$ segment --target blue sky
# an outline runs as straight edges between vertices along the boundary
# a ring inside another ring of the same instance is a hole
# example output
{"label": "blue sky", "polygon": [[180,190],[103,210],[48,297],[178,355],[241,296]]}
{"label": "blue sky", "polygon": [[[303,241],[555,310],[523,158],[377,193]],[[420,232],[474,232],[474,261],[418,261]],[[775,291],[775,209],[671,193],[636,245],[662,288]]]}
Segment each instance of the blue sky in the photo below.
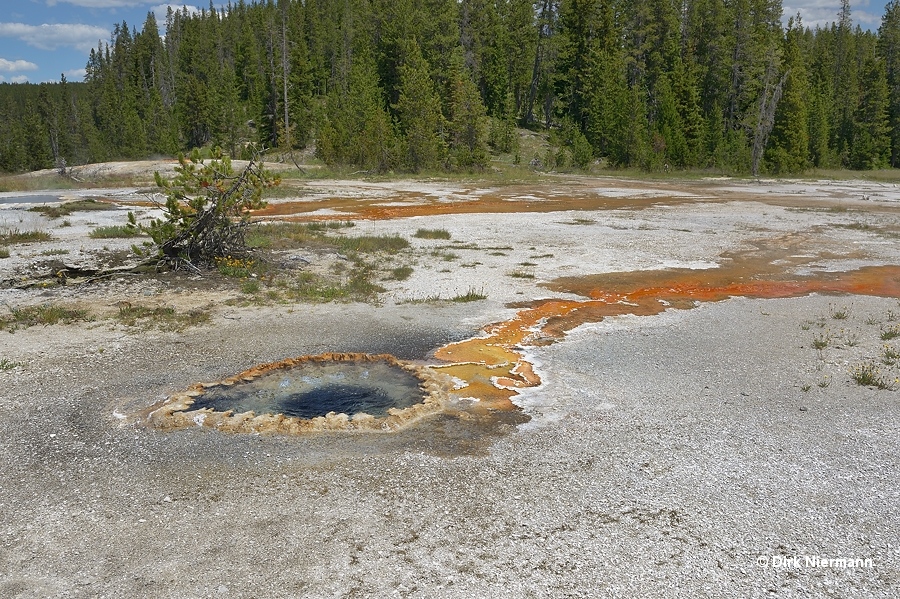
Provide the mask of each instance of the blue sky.
{"label": "blue sky", "polygon": [[[99,40],[108,41],[114,24],[126,21],[130,27],[141,28],[149,12],[155,12],[162,33],[168,5],[160,1],[126,0],[0,0],[0,83],[59,81],[63,73],[69,81],[82,81],[85,66],[91,48],[96,48]],[[800,13],[806,26],[823,25],[835,20],[841,0],[783,0],[785,17]],[[851,11],[854,22],[867,29],[878,29],[885,0],[851,0]],[[173,3],[171,7],[178,9],[185,5],[194,10],[197,5]],[[208,8],[208,0],[198,4]]]}

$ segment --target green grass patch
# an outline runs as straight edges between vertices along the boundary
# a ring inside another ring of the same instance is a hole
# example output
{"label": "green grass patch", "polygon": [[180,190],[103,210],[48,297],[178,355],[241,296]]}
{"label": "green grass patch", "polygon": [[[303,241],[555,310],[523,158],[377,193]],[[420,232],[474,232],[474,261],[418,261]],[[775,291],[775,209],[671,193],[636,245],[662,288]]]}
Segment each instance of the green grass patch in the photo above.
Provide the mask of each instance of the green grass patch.
{"label": "green grass patch", "polygon": [[430,304],[439,303],[445,301],[438,295],[431,295],[420,298],[408,298],[397,303],[403,305],[409,305]]}
{"label": "green grass patch", "polygon": [[53,256],[66,255],[71,252],[67,249],[54,249],[52,250],[46,250],[41,252],[41,255],[46,256]]}
{"label": "green grass patch", "polygon": [[833,305],[829,305],[829,312],[832,319],[841,320],[848,319],[852,311],[852,306],[844,306],[837,308]]}
{"label": "green grass patch", "polygon": [[91,320],[88,311],[83,309],[73,309],[51,304],[13,309],[9,315],[0,320],[4,328],[11,332],[19,328],[26,328],[31,326],[42,325],[69,324],[73,322]]}
{"label": "green grass patch", "polygon": [[70,215],[74,212],[86,211],[109,210],[116,208],[109,204],[98,201],[94,199],[83,199],[59,204],[49,204],[37,206],[28,209],[28,211],[39,213],[51,218],[57,218]]}
{"label": "green grass patch", "polygon": [[411,276],[414,271],[412,267],[405,265],[391,269],[391,279],[400,281],[407,280]]}
{"label": "green grass patch", "polygon": [[367,236],[351,237],[329,238],[329,241],[340,249],[349,252],[370,253],[383,252],[393,254],[409,247],[409,241],[402,237],[394,235],[380,235],[376,236],[366,235]]}
{"label": "green grass patch", "polygon": [[900,337],[900,326],[895,325],[890,327],[882,329],[880,336],[881,340],[887,341]]}
{"label": "green grass patch", "polygon": [[248,258],[237,258],[229,256],[215,258],[215,265],[220,274],[226,277],[237,278],[246,278],[250,276],[257,265],[255,260]]}
{"label": "green grass patch", "polygon": [[10,245],[24,243],[31,243],[47,241],[51,239],[50,233],[41,230],[21,231],[17,229],[12,229],[0,233],[0,245]]}
{"label": "green grass patch", "polygon": [[483,300],[488,297],[483,293],[483,289],[477,291],[473,286],[464,294],[458,295],[450,299],[451,302],[464,303]]}
{"label": "green grass patch", "polygon": [[0,259],[4,258],[8,258],[10,257],[10,253],[9,249],[4,247],[0,247]]}
{"label": "green grass patch", "polygon": [[851,377],[859,386],[869,386],[884,390],[893,389],[897,381],[892,381],[880,371],[880,369],[871,362],[868,362],[852,367],[849,371]]}
{"label": "green grass patch", "polygon": [[831,334],[823,332],[814,336],[812,344],[812,347],[817,350],[821,350],[827,348],[831,341]]}
{"label": "green grass patch", "polygon": [[246,294],[253,295],[259,293],[260,289],[260,282],[256,279],[251,279],[241,284],[241,291]]}
{"label": "green grass patch", "polygon": [[0,371],[9,371],[14,369],[22,365],[21,363],[17,362],[11,361],[5,358],[0,359]]}
{"label": "green grass patch", "polygon": [[506,273],[506,275],[513,278],[528,279],[534,279],[535,277],[534,273],[527,270],[517,269]]}
{"label": "green grass patch", "polygon": [[316,302],[345,301],[368,301],[386,289],[372,282],[371,277],[372,272],[368,267],[354,269],[345,282],[335,282],[326,280],[311,273],[303,273],[285,286],[282,290],[282,294],[288,299]]}
{"label": "green grass patch", "polygon": [[133,238],[141,235],[140,230],[131,225],[114,225],[110,226],[97,227],[89,233],[89,237],[95,239]]}
{"label": "green grass patch", "polygon": [[414,233],[413,237],[424,239],[436,239],[449,240],[451,236],[450,232],[444,229],[432,229],[420,228]]}
{"label": "green grass patch", "polygon": [[444,261],[453,261],[459,258],[459,255],[449,251],[436,251],[431,252],[432,256],[440,258]]}

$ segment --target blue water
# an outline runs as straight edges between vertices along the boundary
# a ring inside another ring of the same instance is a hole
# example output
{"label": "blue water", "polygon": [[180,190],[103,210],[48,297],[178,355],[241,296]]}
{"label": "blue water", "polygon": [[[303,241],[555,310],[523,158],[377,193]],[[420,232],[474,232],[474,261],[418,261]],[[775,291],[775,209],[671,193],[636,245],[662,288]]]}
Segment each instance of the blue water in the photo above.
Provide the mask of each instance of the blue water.
{"label": "blue water", "polygon": [[230,386],[213,387],[197,398],[189,409],[209,408],[222,412],[231,410],[235,413],[252,411],[256,414],[283,414],[287,416],[308,419],[334,412],[351,415],[363,413],[378,417],[387,415],[387,410],[393,407],[405,408],[423,401],[424,395],[417,377],[405,370],[381,361],[371,362],[308,362],[287,370],[275,370],[249,382],[243,382]]}

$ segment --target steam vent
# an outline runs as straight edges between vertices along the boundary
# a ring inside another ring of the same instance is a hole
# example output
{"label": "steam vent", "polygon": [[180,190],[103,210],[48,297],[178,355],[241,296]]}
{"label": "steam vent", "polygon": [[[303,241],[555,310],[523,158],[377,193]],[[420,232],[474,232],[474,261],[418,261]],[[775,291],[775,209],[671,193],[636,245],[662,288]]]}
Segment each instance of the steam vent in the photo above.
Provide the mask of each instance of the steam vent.
{"label": "steam vent", "polygon": [[440,410],[448,398],[451,378],[425,367],[401,361],[392,356],[351,353],[329,353],[313,356],[305,356],[262,365],[217,382],[195,384],[185,391],[172,395],[147,413],[146,420],[151,426],[165,430],[202,426],[230,432],[268,432],[289,434],[333,430],[392,431]]}

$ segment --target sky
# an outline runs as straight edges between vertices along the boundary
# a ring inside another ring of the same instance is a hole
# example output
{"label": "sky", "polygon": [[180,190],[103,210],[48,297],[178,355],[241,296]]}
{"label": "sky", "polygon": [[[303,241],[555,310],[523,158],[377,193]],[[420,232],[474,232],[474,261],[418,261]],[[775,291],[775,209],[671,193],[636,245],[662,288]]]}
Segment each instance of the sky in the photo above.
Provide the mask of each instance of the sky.
{"label": "sky", "polygon": [[[25,83],[58,82],[63,74],[70,81],[82,81],[90,50],[101,41],[109,41],[113,27],[124,20],[130,27],[140,30],[149,12],[155,13],[162,34],[169,4],[156,1],[133,0],[0,0],[0,83]],[[825,25],[835,20],[840,6],[840,0],[783,0],[785,20],[799,12],[805,26]],[[854,23],[865,29],[878,29],[886,0],[851,0],[851,13]],[[189,10],[197,10],[193,4],[170,4],[175,10],[187,5]],[[208,0],[200,4],[208,8]]]}

